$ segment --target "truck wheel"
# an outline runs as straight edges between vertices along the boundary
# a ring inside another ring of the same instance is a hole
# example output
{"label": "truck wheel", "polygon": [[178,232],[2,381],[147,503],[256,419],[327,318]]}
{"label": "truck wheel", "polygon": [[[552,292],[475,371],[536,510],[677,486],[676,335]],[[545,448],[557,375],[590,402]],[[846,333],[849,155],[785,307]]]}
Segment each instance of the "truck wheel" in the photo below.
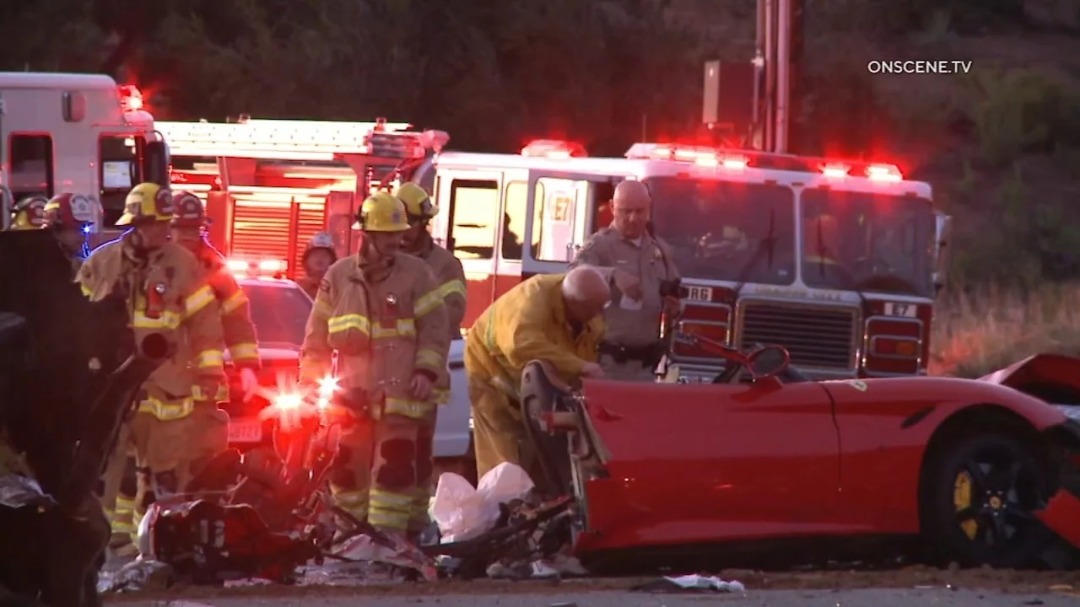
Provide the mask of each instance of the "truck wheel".
{"label": "truck wheel", "polygon": [[1027,566],[1052,542],[1052,534],[1032,513],[1045,504],[1049,496],[1048,471],[1027,445],[1007,435],[987,433],[964,439],[941,450],[929,469],[921,505],[924,541],[932,557],[938,560],[952,560],[964,566],[986,565],[1009,568]]}

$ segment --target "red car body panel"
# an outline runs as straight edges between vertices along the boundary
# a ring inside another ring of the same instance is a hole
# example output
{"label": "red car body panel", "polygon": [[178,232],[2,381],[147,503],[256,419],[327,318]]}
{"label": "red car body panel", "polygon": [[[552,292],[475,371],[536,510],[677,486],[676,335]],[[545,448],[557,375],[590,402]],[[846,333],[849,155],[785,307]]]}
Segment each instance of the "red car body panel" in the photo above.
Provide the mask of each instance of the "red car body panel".
{"label": "red car body panel", "polygon": [[584,480],[587,528],[578,538],[575,549],[580,553],[612,549],[796,537],[918,533],[918,481],[928,443],[939,425],[955,413],[972,406],[991,404],[1013,412],[1039,430],[1067,421],[1064,415],[1038,399],[994,383],[955,379],[919,377],[781,384],[773,380],[749,384],[645,384],[586,379],[583,390],[589,424],[598,440],[607,477]]}
{"label": "red car body panel", "polygon": [[1077,358],[1056,354],[1037,354],[981,378],[980,381],[995,383],[1021,390],[1030,386],[1060,386],[1080,393],[1080,373],[1077,373]]}

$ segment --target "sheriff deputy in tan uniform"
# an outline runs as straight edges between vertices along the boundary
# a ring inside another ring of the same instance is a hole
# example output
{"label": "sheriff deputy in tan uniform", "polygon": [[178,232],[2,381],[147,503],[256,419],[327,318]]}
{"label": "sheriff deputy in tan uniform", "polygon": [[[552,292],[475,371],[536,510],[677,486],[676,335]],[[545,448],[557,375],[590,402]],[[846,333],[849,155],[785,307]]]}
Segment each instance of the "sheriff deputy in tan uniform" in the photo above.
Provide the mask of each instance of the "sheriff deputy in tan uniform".
{"label": "sheriff deputy in tan uniform", "polygon": [[[430,221],[440,212],[427,193],[419,184],[405,183],[393,194],[403,202],[410,228],[404,233],[403,246],[407,252],[425,261],[433,272],[448,316],[448,334],[450,340],[461,339],[461,326],[466,310],[466,280],[461,262],[451,252],[435,243],[431,236],[428,228]],[[432,487],[423,487],[418,492],[415,505],[414,519],[409,531],[417,533],[422,532],[428,523],[428,512]],[[444,405],[450,401],[450,375],[447,367],[435,384],[435,400],[438,405]],[[419,446],[419,457],[426,460],[430,466],[434,467],[433,448],[434,434],[423,436],[428,441]]]}
{"label": "sheriff deputy in tan uniform", "polygon": [[403,233],[409,229],[403,202],[385,191],[364,200],[357,218],[363,234],[358,254],[338,261],[329,269],[320,286],[308,323],[300,361],[300,374],[304,383],[316,383],[331,372],[333,351],[337,351],[338,378],[343,394],[332,410],[342,418],[341,451],[330,474],[330,485],[336,505],[381,530],[402,535],[408,533],[418,491],[429,485],[433,471],[417,449],[429,442],[434,432],[435,410],[434,386],[446,369],[449,340],[445,308],[435,277],[425,262],[400,250]]}
{"label": "sheriff deputy in tan uniform", "polygon": [[656,381],[655,369],[667,348],[660,339],[661,314],[666,311],[673,318],[681,312],[677,291],[678,272],[672,262],[672,253],[667,244],[650,235],[647,229],[651,207],[651,198],[645,185],[637,181],[622,181],[615,189],[612,203],[613,211],[613,224],[593,234],[578,252],[570,267],[586,264],[602,269],[612,285],[613,300],[604,313],[606,330],[599,348],[599,361],[610,379],[637,381]]}

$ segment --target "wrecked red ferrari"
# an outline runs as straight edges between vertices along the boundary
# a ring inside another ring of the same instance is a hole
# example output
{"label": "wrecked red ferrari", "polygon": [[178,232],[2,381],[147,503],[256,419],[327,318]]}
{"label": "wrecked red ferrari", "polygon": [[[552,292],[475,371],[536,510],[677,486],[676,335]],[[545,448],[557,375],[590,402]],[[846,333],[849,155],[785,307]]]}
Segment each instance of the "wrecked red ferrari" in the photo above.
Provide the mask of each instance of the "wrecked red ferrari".
{"label": "wrecked red ferrari", "polygon": [[[785,349],[765,346],[748,355],[696,336],[676,336],[719,351],[729,363],[712,384],[645,384],[586,379],[582,390],[571,390],[535,361],[523,373],[522,409],[550,480],[575,497],[574,552],[594,571],[628,556],[670,562],[682,552],[699,564],[708,554],[743,565],[756,552],[773,562],[852,557],[867,551],[879,555],[886,544],[934,561],[1014,567],[1045,565],[1050,553],[1075,550],[1062,539],[1076,541],[1075,498],[1063,488],[1076,485],[1070,454],[1080,452],[1080,427],[1048,402],[998,381],[919,377],[813,382],[789,367]],[[1080,377],[1080,360],[1070,358],[1072,378]],[[1056,518],[1045,508],[1053,499],[1058,505]]]}

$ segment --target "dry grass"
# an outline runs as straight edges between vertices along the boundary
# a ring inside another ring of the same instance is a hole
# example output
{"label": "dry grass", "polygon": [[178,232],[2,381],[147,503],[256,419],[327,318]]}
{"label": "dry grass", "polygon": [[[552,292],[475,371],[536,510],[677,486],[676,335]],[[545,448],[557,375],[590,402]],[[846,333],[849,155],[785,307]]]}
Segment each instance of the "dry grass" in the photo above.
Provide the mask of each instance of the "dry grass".
{"label": "dry grass", "polygon": [[997,288],[988,288],[969,293],[955,292],[943,295],[935,310],[930,367],[930,374],[976,378],[1036,353],[1045,352],[1080,355],[1080,284],[1046,286],[1034,292],[1024,293]]}

